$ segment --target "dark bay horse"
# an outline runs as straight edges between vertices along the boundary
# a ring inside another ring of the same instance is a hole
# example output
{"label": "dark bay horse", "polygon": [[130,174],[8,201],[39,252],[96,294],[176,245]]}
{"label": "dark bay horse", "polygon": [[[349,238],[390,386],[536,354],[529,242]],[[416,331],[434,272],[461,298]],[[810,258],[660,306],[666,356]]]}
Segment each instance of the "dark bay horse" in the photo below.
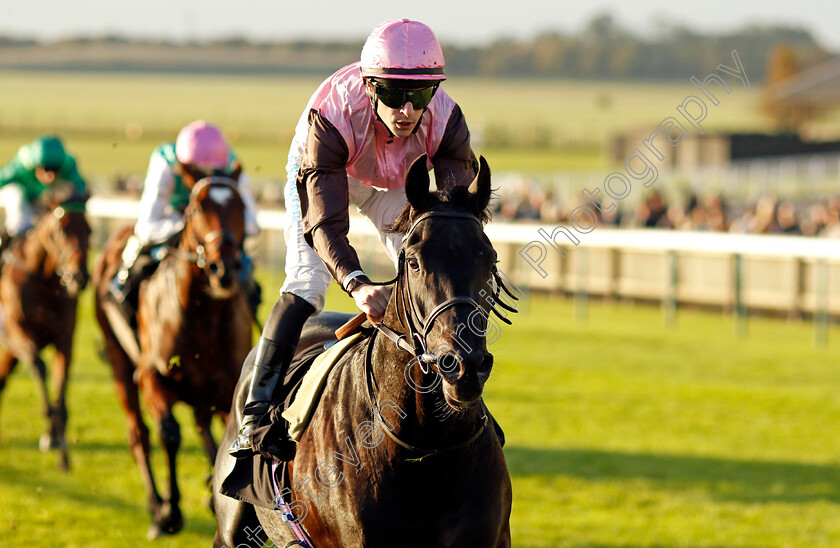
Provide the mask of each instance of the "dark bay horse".
{"label": "dark bay horse", "polygon": [[[317,547],[510,547],[509,520],[513,493],[500,441],[489,423],[481,396],[494,359],[487,351],[485,333],[488,280],[498,280],[495,269],[496,253],[483,231],[490,194],[490,174],[483,157],[479,174],[470,186],[430,193],[425,157],[421,157],[408,172],[406,190],[409,205],[393,227],[406,235],[401,252],[398,279],[382,324],[391,330],[387,338],[383,331],[350,349],[329,374],[319,404],[288,468],[292,485],[286,499]],[[225,448],[237,433],[254,358],[250,355],[244,367],[213,475],[217,525],[214,547],[258,546],[267,537],[282,547],[294,540],[278,512],[221,495],[220,487],[233,463]],[[400,348],[394,343],[398,333],[408,333]]]}
{"label": "dark bay horse", "polygon": [[[67,419],[66,390],[72,355],[78,296],[88,282],[87,258],[89,237],[91,230],[85,217],[85,205],[88,197],[74,194],[48,201],[47,211],[24,237],[13,244],[5,253],[5,263],[0,279],[0,303],[2,307],[2,326],[0,330],[0,342],[4,348],[0,357],[0,392],[5,385],[7,378],[19,360],[33,365],[40,383],[49,430],[41,437],[41,450],[60,449],[60,467],[66,470],[69,466],[65,437]],[[51,371],[55,402],[51,404],[46,380],[47,368],[39,353],[50,344],[55,350]]]}
{"label": "dark bay horse", "polygon": [[[227,417],[241,365],[251,346],[251,313],[239,282],[243,265],[244,203],[229,179],[215,177],[202,180],[193,187],[185,216],[185,225],[177,247],[171,249],[152,275],[140,284],[137,314],[137,339],[126,338],[127,322],[119,314],[109,294],[109,283],[120,264],[120,255],[132,228],[128,227],[110,239],[92,275],[96,298],[96,315],[105,336],[106,351],[113,370],[118,394],[127,416],[129,445],[144,480],[152,522],[148,534],[150,538],[178,532],[184,524],[179,505],[180,495],[176,474],[176,455],[181,441],[180,428],[172,413],[172,406],[179,400],[193,407],[197,428],[212,465],[217,448],[210,429],[213,414]],[[161,442],[167,457],[169,477],[168,497],[164,499],[158,492],[150,463],[149,433],[141,415],[138,390],[142,392],[145,405],[158,424]]]}

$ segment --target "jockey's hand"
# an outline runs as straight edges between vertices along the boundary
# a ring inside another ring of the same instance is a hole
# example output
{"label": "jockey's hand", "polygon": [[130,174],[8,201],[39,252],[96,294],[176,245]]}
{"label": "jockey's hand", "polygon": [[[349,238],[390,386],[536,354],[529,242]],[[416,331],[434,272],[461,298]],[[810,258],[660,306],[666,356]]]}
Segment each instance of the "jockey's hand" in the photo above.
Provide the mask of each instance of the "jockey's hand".
{"label": "jockey's hand", "polygon": [[383,316],[391,295],[392,288],[388,286],[362,284],[353,290],[351,294],[360,310],[368,315],[372,320],[377,322],[381,320]]}

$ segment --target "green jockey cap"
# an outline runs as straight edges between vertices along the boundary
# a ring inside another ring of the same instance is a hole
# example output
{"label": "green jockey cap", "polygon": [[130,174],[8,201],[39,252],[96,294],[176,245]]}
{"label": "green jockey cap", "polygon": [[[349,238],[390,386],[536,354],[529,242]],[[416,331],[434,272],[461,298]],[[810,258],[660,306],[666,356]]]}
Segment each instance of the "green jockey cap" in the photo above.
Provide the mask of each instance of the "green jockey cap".
{"label": "green jockey cap", "polygon": [[86,191],[86,183],[79,173],[75,161],[71,155],[67,154],[62,143],[57,137],[47,135],[21,147],[13,158],[4,166],[0,170],[0,188],[4,187],[9,184],[18,184],[23,188],[25,199],[28,203],[34,203],[49,186],[41,182],[35,172],[40,168],[55,172],[58,179],[70,182],[74,184],[79,195],[83,195]]}
{"label": "green jockey cap", "polygon": [[44,136],[33,142],[31,146],[27,148],[25,154],[27,157],[20,157],[21,161],[27,168],[32,169],[42,168],[52,172],[61,169],[66,159],[66,153],[63,144],[57,137],[51,136]]}

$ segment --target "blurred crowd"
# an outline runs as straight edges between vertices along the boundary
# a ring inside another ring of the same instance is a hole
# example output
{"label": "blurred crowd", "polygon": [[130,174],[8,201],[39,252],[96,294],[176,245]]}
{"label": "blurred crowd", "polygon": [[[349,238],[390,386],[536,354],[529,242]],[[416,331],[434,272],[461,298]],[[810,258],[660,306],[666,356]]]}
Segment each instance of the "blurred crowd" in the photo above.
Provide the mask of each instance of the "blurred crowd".
{"label": "blurred crowd", "polygon": [[[720,195],[700,196],[691,193],[681,199],[666,200],[658,191],[647,191],[645,200],[636,207],[617,208],[609,213],[602,213],[580,199],[570,204],[564,204],[552,192],[539,185],[517,184],[499,191],[494,202],[494,220],[511,222],[568,223],[569,215],[573,209],[582,205],[589,205],[598,215],[598,223],[602,226],[634,228],[654,227],[671,229],[763,234],[786,234],[840,238],[840,197],[798,201],[780,200],[772,194],[768,193],[749,203],[743,204],[730,203]],[[283,208],[282,185],[269,183],[254,188],[256,197],[262,208]],[[116,180],[116,189],[122,194],[139,196],[142,186],[142,179],[131,177]],[[613,202],[601,192],[598,197],[606,205]]]}
{"label": "blurred crowd", "polygon": [[[729,203],[720,195],[700,196],[692,193],[679,200],[666,201],[658,191],[648,191],[644,200],[638,206],[618,208],[609,213],[603,213],[581,200],[567,205],[556,199],[551,191],[534,185],[501,194],[496,202],[495,220],[549,223],[568,223],[571,211],[578,206],[587,205],[599,215],[598,225],[631,228],[666,228],[670,229],[762,234],[786,234],[840,238],[840,197],[797,201],[780,200],[768,193],[753,202],[742,204]],[[613,202],[601,192],[598,198],[602,198],[605,206]]]}

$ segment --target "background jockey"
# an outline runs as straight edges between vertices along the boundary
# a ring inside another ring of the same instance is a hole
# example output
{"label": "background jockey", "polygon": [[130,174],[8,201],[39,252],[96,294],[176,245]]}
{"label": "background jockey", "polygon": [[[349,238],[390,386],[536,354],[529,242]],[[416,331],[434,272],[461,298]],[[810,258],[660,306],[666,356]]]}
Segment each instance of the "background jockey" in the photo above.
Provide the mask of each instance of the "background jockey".
{"label": "background jockey", "polygon": [[[0,172],[0,199],[5,207],[5,229],[10,238],[21,235],[34,225],[35,210],[33,206],[43,193],[57,181],[64,181],[73,185],[77,194],[82,196],[86,191],[86,183],[78,172],[74,158],[67,154],[60,139],[54,136],[43,136],[29,144],[22,146],[13,158]],[[9,237],[3,237],[2,249],[8,245]]]}
{"label": "background jockey", "polygon": [[287,164],[285,241],[287,245],[286,278],[279,297],[267,319],[256,351],[255,370],[247,400],[242,428],[230,451],[236,457],[246,457],[261,449],[250,436],[260,418],[267,411],[277,379],[284,376],[306,319],[323,308],[327,288],[333,277],[354,299],[361,310],[374,318],[382,318],[390,296],[390,287],[371,285],[347,236],[349,228],[349,206],[352,202],[378,229],[382,243],[396,263],[403,235],[385,232],[407,203],[404,188],[406,170],[420,155],[427,154],[439,188],[471,183],[477,168],[465,119],[458,105],[439,86],[444,77],[444,58],[433,30],[419,22],[403,19],[383,22],[373,30],[362,49],[361,62],[348,65],[327,78],[312,96],[297,125]]}
{"label": "background jockey", "polygon": [[[256,202],[248,187],[248,178],[242,171],[240,162],[228,145],[222,133],[217,127],[199,119],[187,125],[179,132],[176,142],[163,143],[153,151],[148,168],[134,233],[128,240],[122,254],[122,263],[111,283],[111,294],[122,304],[132,288],[133,269],[141,253],[147,253],[156,246],[166,243],[179,234],[184,225],[184,211],[189,202],[190,192],[194,183],[207,176],[227,176],[238,180],[238,189],[245,205],[245,236],[256,236],[259,232],[256,217]],[[259,288],[253,280],[250,259],[245,255],[246,266],[242,275],[251,306],[254,311],[259,301]]]}

